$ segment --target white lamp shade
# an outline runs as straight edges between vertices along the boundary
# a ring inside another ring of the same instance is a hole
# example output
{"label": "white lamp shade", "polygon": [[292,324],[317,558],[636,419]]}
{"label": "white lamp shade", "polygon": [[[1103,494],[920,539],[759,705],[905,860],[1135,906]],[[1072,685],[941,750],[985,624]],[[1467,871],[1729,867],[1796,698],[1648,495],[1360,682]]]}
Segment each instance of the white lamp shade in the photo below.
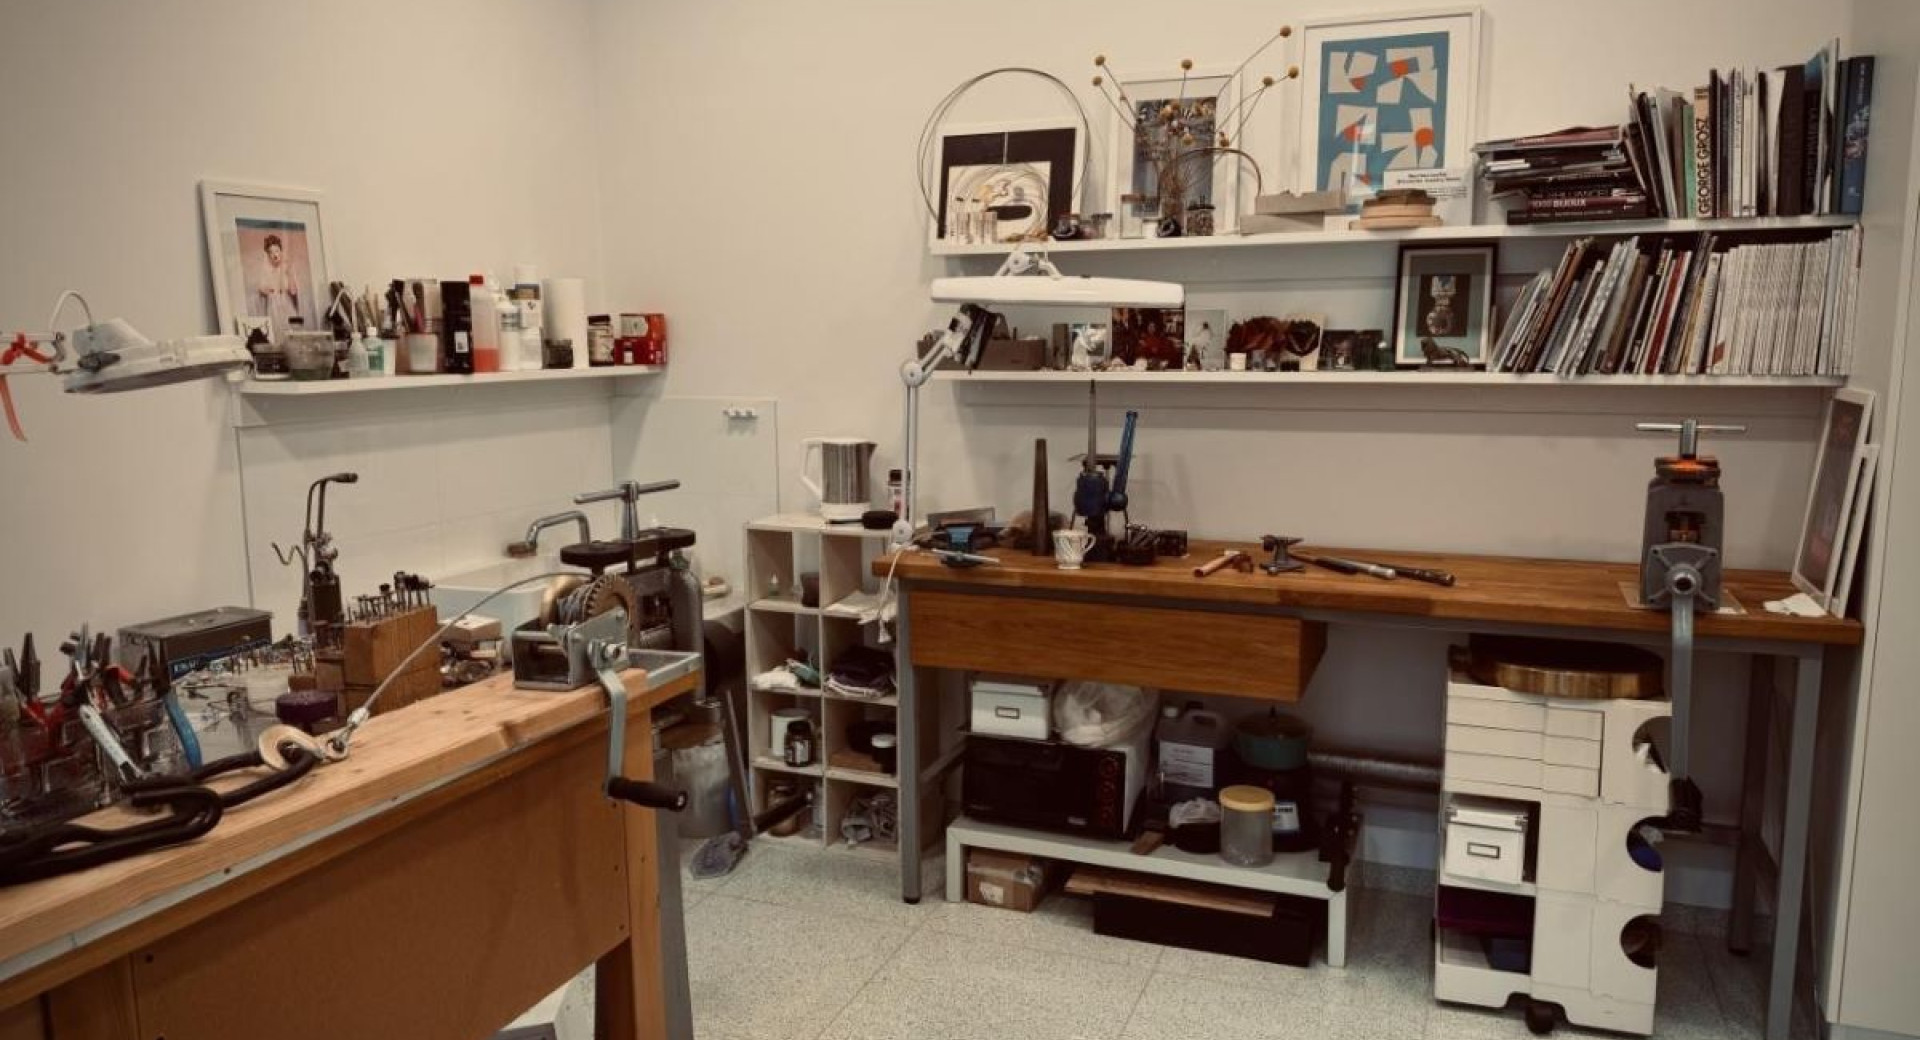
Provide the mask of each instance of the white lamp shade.
{"label": "white lamp shade", "polygon": [[931,295],[933,302],[949,304],[1067,306],[1096,307],[1148,307],[1171,308],[1184,306],[1184,288],[1180,283],[1098,277],[994,275],[938,278],[932,281]]}

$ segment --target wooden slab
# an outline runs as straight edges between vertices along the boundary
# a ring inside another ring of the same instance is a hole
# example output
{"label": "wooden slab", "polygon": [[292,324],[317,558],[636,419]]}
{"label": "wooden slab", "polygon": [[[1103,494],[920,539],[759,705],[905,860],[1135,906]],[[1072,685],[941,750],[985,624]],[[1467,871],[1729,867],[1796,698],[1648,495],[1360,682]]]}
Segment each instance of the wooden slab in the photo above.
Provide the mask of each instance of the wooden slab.
{"label": "wooden slab", "polygon": [[1183,879],[1133,873],[1092,866],[1076,866],[1064,887],[1067,892],[1078,895],[1109,894],[1215,910],[1261,918],[1273,917],[1276,901],[1273,895]]}
{"label": "wooden slab", "polygon": [[[1186,559],[1165,559],[1146,567],[1092,563],[1077,571],[1060,571],[1051,560],[1011,550],[988,550],[1000,563],[961,570],[944,566],[928,552],[906,553],[898,562],[897,579],[919,586],[943,585],[973,589],[1015,589],[1105,597],[1141,597],[1453,620],[1590,628],[1637,633],[1666,633],[1671,626],[1667,614],[1634,608],[1621,601],[1618,584],[1637,581],[1637,564],[1301,546],[1302,550],[1396,565],[1446,570],[1457,575],[1454,587],[1441,587],[1403,579],[1384,581],[1363,575],[1344,575],[1313,567],[1279,576],[1222,572],[1201,580],[1192,576],[1192,567],[1232,547],[1265,559],[1256,543],[1195,540]],[[1853,646],[1862,642],[1863,626],[1851,619],[1790,617],[1755,609],[1744,615],[1706,615],[1696,619],[1697,636]],[[1723,582],[1742,602],[1755,605],[1787,597],[1795,591],[1786,573],[1729,569]],[[885,555],[873,563],[874,574],[884,577],[893,557]]]}
{"label": "wooden slab", "polygon": [[511,783],[494,784],[356,852],[289,880],[264,894],[154,943],[131,957],[140,1028],[146,1036],[215,1040],[331,1040],[338,1037],[406,1037],[412,1040],[468,1040],[491,1035],[626,937],[628,913],[624,809],[599,792],[605,769],[604,748],[580,742],[570,754],[544,762]]}
{"label": "wooden slab", "polygon": [[928,589],[917,591],[908,599],[914,665],[995,672],[1051,678],[1091,680],[1181,691],[1216,693],[1288,702],[1300,699],[1324,651],[1324,624],[1275,615],[1216,612],[1104,602],[1077,603],[1068,608],[1040,599]]}
{"label": "wooden slab", "polygon": [[1640,647],[1582,641],[1475,635],[1470,639],[1464,664],[1476,682],[1524,693],[1571,699],[1655,699],[1663,694],[1665,664],[1662,656]]}
{"label": "wooden slab", "polygon": [[[501,676],[373,719],[356,735],[350,760],[320,769],[295,785],[229,812],[213,832],[198,841],[62,877],[0,890],[0,1006],[18,1002],[102,962],[86,948],[100,935],[130,926],[180,887],[209,879],[229,885],[228,872],[263,854],[275,853],[312,834],[375,810],[391,814],[420,792],[516,756],[509,754],[584,726],[605,733],[605,696],[595,686],[564,693],[514,690],[510,674]],[[698,675],[688,675],[648,692],[643,671],[626,672],[630,714],[644,716],[653,706],[693,689]],[[52,966],[22,966],[14,959],[62,940],[81,949]],[[203,896],[175,910],[190,911],[198,904],[217,905]],[[175,915],[171,928],[192,923]]]}

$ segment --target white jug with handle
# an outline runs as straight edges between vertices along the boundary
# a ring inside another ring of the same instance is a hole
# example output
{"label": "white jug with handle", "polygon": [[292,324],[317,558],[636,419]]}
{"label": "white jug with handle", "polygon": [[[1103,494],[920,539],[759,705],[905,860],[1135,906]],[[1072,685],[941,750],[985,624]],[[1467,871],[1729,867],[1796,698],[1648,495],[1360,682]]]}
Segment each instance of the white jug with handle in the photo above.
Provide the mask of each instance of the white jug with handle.
{"label": "white jug with handle", "polygon": [[[859,521],[872,507],[871,458],[877,444],[866,439],[838,437],[814,437],[803,440],[802,483],[820,500],[819,513],[828,522]],[[818,470],[812,466],[817,453],[819,459]]]}

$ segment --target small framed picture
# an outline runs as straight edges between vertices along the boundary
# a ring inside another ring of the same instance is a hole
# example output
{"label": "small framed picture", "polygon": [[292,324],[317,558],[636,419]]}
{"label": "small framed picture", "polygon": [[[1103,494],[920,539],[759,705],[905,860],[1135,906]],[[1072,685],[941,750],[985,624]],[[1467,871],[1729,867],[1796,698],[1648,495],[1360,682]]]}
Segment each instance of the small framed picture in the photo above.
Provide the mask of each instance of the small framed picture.
{"label": "small framed picture", "polygon": [[1853,533],[1852,512],[1861,505],[1856,501],[1875,398],[1870,391],[1849,388],[1837,391],[1828,405],[1791,578],[1795,586],[1831,612],[1835,608],[1843,565],[1849,559],[1848,537]]}
{"label": "small framed picture", "polygon": [[1191,309],[1185,311],[1184,319],[1187,360],[1186,368],[1212,372],[1225,371],[1227,364],[1227,336],[1229,325],[1227,311]]}
{"label": "small framed picture", "polygon": [[326,306],[323,299],[330,278],[319,191],[214,181],[203,181],[200,186],[207,251],[220,334],[246,335],[239,318],[265,319],[272,340],[279,342],[297,317],[308,330],[319,329]]}
{"label": "small framed picture", "polygon": [[1111,313],[1111,355],[1131,367],[1144,360],[1149,370],[1179,369],[1183,366],[1185,337],[1184,330],[1185,311],[1181,308],[1112,308]]}
{"label": "small framed picture", "polygon": [[1496,270],[1497,248],[1494,244],[1455,246],[1403,245],[1400,250],[1396,294],[1394,346],[1396,364],[1403,367],[1426,365],[1484,366],[1489,358],[1492,335],[1493,278]]}
{"label": "small framed picture", "polygon": [[1324,331],[1320,359],[1320,369],[1327,371],[1355,371],[1358,367],[1371,367],[1371,354],[1365,359],[1365,366],[1359,362],[1357,347],[1358,332],[1354,330],[1330,329]]}
{"label": "small framed picture", "polygon": [[[1131,193],[1160,201],[1169,216],[1184,227],[1191,210],[1198,206],[1212,214],[1209,235],[1235,232],[1240,204],[1239,159],[1208,151],[1222,129],[1218,121],[1235,111],[1240,78],[1236,70],[1196,69],[1183,76],[1123,80],[1119,85],[1132,109],[1124,115],[1115,110],[1109,124],[1108,203],[1118,213],[1122,197]],[[1169,129],[1168,119],[1178,117],[1186,128],[1176,134]]]}
{"label": "small framed picture", "polygon": [[[1084,170],[1085,144],[1076,125],[1047,121],[1034,121],[944,128],[940,134],[931,172],[934,217],[929,240],[981,238],[985,234],[995,243],[1046,240],[1050,230],[1061,217],[1077,210],[1077,189]],[[991,231],[958,226],[964,217],[984,213],[993,215]]]}

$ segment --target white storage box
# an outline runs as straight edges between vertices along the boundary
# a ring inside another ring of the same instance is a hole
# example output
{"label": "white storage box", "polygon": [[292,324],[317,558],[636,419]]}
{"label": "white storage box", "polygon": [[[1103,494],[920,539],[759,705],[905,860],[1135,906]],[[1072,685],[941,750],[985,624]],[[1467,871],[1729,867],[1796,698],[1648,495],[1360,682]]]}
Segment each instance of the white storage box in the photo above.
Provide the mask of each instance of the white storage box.
{"label": "white storage box", "polygon": [[1497,800],[1456,796],[1450,800],[1447,812],[1445,872],[1450,875],[1516,885],[1523,882],[1528,810],[1522,805]]}
{"label": "white storage box", "polygon": [[975,679],[971,688],[971,731],[979,734],[1046,741],[1050,735],[1050,716],[1052,684],[1041,681],[999,676],[982,676]]}

